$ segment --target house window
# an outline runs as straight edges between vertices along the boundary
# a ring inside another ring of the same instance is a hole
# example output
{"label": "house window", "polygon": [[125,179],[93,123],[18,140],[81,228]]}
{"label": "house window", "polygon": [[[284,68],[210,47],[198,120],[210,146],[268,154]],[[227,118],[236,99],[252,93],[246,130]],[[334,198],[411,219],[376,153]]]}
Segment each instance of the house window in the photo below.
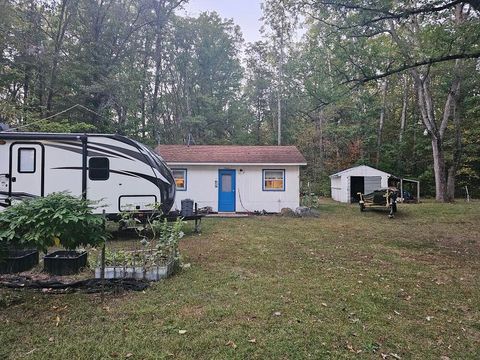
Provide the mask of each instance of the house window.
{"label": "house window", "polygon": [[187,170],[185,169],[172,169],[172,173],[175,181],[176,186],[176,190],[183,191],[187,190]]}
{"label": "house window", "polygon": [[89,159],[89,179],[97,181],[110,179],[109,178],[109,159],[105,157],[93,157]]}
{"label": "house window", "polygon": [[285,191],[285,170],[275,170],[263,170],[263,191]]}

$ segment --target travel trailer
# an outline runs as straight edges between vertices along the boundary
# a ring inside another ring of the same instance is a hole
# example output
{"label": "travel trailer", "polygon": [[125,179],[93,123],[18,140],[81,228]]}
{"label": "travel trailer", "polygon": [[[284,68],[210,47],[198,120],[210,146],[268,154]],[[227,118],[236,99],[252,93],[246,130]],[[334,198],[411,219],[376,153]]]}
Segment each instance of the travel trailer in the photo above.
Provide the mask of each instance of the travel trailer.
{"label": "travel trailer", "polygon": [[175,183],[171,172],[161,157],[142,144],[123,136],[102,134],[62,134],[40,133],[0,132],[0,211],[16,201],[31,197],[44,196],[50,193],[66,191],[70,194],[98,202],[99,206],[94,212],[99,213],[105,212],[109,218],[116,218],[121,211],[136,210],[142,212],[151,212],[155,204],[160,204],[164,213],[168,213],[174,203],[175,195]]}

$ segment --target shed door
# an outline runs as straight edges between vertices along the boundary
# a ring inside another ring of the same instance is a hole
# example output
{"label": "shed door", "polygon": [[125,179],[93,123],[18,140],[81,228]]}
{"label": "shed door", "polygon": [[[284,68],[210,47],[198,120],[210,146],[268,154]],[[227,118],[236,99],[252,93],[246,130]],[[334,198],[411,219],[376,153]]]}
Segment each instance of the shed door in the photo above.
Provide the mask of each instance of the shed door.
{"label": "shed door", "polygon": [[381,176],[366,176],[364,182],[364,188],[365,194],[367,194],[371,193],[376,190],[381,189]]}

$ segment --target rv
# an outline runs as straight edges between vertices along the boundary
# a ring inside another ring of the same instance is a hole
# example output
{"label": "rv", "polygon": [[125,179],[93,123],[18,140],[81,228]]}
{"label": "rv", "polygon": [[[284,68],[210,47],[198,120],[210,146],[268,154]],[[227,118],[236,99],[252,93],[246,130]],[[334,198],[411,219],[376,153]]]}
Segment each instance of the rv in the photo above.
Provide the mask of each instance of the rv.
{"label": "rv", "polygon": [[48,195],[49,193],[65,191],[72,195],[98,202],[99,207],[95,209],[96,214],[104,212],[109,218],[116,219],[122,211],[152,212],[156,203],[160,204],[163,212],[168,213],[174,203],[175,193],[175,182],[170,171],[161,157],[142,144],[123,136],[102,134],[63,134],[41,133],[0,132],[0,210],[21,199]]}

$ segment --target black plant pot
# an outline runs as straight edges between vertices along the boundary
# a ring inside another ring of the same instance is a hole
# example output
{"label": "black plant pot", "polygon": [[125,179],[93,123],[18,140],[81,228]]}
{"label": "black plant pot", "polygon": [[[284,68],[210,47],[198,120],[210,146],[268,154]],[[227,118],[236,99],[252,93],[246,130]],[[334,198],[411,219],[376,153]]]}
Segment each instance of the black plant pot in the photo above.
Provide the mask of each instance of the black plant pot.
{"label": "black plant pot", "polygon": [[53,275],[69,275],[78,273],[82,268],[86,267],[87,263],[87,252],[67,251],[56,251],[50,254],[49,254],[44,257],[44,270],[49,273]]}
{"label": "black plant pot", "polygon": [[16,250],[14,249],[3,251],[0,255],[0,273],[17,273],[29,270],[39,263],[39,254],[38,250],[32,249],[20,249]]}

